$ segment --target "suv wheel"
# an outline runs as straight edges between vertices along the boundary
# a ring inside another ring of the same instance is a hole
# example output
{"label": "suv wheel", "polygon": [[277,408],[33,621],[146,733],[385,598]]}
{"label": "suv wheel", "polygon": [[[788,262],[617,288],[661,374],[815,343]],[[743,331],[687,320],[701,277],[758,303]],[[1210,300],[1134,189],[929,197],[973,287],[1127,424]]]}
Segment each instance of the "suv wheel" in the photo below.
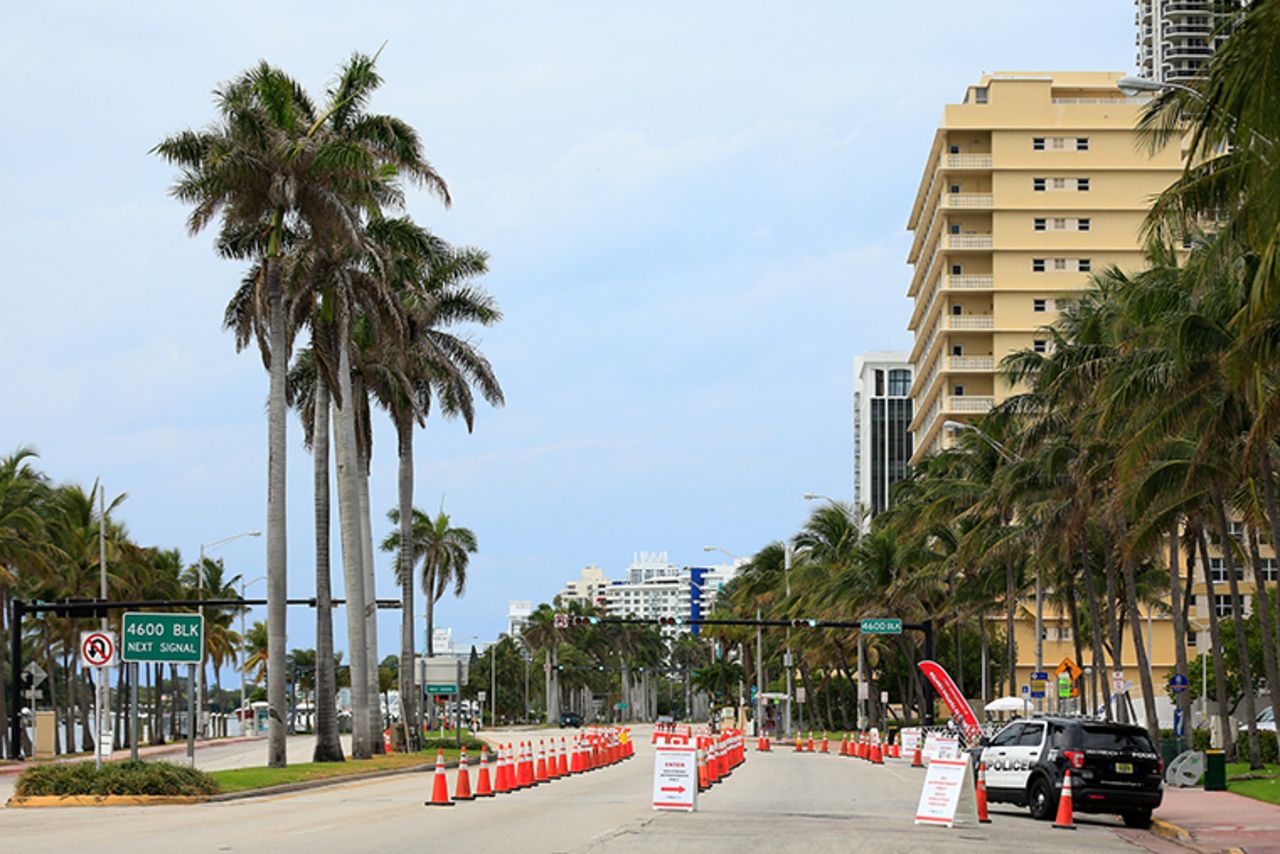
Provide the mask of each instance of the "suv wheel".
{"label": "suv wheel", "polygon": [[1126,811],[1122,815],[1123,820],[1126,827],[1141,829],[1149,829],[1152,823],[1152,811],[1148,809]]}
{"label": "suv wheel", "polygon": [[1046,821],[1054,818],[1054,806],[1051,787],[1046,779],[1042,777],[1036,777],[1029,788],[1028,797],[1028,804],[1032,817],[1037,820]]}

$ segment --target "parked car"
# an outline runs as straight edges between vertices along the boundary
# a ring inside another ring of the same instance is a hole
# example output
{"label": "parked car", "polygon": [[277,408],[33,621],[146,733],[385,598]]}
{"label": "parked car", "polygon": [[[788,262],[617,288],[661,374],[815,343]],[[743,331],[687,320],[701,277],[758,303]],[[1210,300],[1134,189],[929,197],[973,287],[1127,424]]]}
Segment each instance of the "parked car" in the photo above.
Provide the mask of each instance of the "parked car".
{"label": "parked car", "polygon": [[559,720],[559,724],[560,728],[571,727],[578,728],[582,726],[582,720],[580,715],[575,712],[561,712]]}
{"label": "parked car", "polygon": [[1038,716],[1014,721],[1000,731],[981,749],[981,760],[985,765],[988,800],[1027,806],[1035,819],[1048,820],[1055,817],[1066,769],[1071,771],[1074,812],[1119,814],[1127,826],[1143,828],[1150,826],[1152,811],[1162,803],[1163,762],[1145,730],[1136,726],[1094,720],[1053,716]]}
{"label": "parked car", "polygon": [[661,715],[656,718],[656,723],[660,725],[668,725],[672,724],[676,721],[672,715]]}

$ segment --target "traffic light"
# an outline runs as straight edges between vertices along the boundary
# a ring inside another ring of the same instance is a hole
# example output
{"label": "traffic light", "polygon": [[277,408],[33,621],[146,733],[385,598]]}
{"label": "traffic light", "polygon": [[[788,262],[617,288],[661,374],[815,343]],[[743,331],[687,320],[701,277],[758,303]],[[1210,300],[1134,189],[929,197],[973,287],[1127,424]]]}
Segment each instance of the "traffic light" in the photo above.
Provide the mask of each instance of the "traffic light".
{"label": "traffic light", "polygon": [[812,628],[817,627],[819,620],[810,618],[808,619],[793,619],[791,622],[791,626],[797,628]]}
{"label": "traffic light", "polygon": [[572,619],[574,625],[594,625],[598,623],[598,617],[592,616],[574,616]]}
{"label": "traffic light", "polygon": [[677,626],[683,624],[683,619],[679,617],[669,616],[664,617],[659,617],[657,621],[660,626]]}

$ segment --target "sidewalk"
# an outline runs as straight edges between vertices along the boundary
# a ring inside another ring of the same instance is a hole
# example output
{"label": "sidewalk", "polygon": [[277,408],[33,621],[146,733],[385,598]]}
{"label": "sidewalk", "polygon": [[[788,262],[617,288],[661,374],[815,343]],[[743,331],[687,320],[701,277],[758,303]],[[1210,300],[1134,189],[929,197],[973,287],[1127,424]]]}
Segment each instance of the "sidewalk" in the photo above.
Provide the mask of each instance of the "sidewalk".
{"label": "sidewalk", "polygon": [[[83,755],[59,758],[45,762],[37,762],[30,760],[11,765],[0,765],[0,776],[20,774],[29,767],[47,764],[62,764],[93,760],[93,753],[88,753]],[[147,757],[171,754],[185,754],[187,747],[185,740],[161,745],[139,746],[139,757]],[[255,740],[254,736],[239,736],[227,738],[199,740],[195,741],[195,750],[201,750],[206,748],[238,744]],[[114,751],[110,758],[112,760],[128,759],[131,754],[129,748]]]}
{"label": "sidewalk", "polygon": [[1251,854],[1280,854],[1280,806],[1226,792],[1208,792],[1198,789],[1176,789],[1165,787],[1163,805],[1155,813],[1156,822],[1153,831],[1197,851],[1214,852],[1242,850]]}

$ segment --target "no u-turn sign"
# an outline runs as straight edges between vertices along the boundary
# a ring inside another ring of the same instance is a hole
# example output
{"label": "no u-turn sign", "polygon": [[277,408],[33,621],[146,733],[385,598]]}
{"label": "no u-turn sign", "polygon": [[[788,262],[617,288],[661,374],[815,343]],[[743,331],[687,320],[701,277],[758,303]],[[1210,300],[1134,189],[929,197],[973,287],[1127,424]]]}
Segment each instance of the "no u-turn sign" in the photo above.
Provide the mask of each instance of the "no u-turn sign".
{"label": "no u-turn sign", "polygon": [[80,638],[80,654],[82,662],[86,666],[101,668],[113,665],[116,661],[117,649],[114,632],[96,630],[81,632]]}

